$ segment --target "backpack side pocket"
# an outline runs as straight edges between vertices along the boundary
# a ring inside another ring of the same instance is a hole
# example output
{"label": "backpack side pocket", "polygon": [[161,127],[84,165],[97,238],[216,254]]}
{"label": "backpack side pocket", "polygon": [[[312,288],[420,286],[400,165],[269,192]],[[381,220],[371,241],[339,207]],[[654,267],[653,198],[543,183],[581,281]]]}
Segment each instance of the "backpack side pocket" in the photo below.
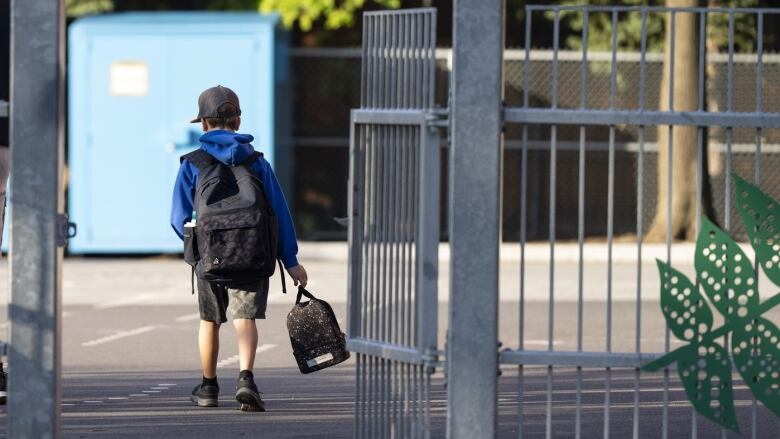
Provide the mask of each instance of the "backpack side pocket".
{"label": "backpack side pocket", "polygon": [[198,249],[196,227],[184,227],[184,260],[191,266],[195,267],[200,257]]}

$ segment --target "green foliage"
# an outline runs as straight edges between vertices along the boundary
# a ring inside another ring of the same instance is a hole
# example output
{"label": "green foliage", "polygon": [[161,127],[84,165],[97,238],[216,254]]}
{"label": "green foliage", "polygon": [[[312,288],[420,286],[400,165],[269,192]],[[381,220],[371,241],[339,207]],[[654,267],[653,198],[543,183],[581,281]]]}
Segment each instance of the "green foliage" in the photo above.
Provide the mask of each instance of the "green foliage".
{"label": "green foliage", "polygon": [[[697,239],[695,263],[699,284],[714,308],[724,317],[725,325],[712,330],[713,317],[709,305],[697,286],[683,274],[663,262],[657,261],[661,280],[661,308],[670,329],[676,337],[688,344],[644,366],[643,370],[656,371],[676,361],[678,373],[689,399],[699,413],[726,428],[739,432],[735,416],[730,366],[727,349],[714,341],[731,332],[731,348],[734,363],[738,372],[756,398],[780,417],[780,330],[774,323],[761,316],[768,310],[780,303],[780,293],[760,304],[755,270],[749,258],[729,235],[705,218]],[[773,283],[780,286],[780,226],[773,215],[778,209],[776,201],[752,185],[735,175],[738,202],[737,207],[756,253],[757,262]]]}
{"label": "green foliage", "polygon": [[[619,50],[635,51],[641,48],[641,36],[642,14],[638,12],[623,12],[618,15],[617,37]],[[612,14],[607,12],[590,12],[588,23],[588,49],[593,50],[611,50]],[[756,39],[756,14],[734,14],[734,45],[737,52],[753,52]],[[561,11],[560,18],[562,31],[568,29],[574,32],[562,40],[562,49],[579,50],[583,47],[581,34],[584,23],[583,13],[576,11]],[[729,16],[725,13],[709,13],[707,17],[707,38],[721,51],[726,51],[728,47],[728,28]],[[663,52],[667,13],[649,13],[646,20],[647,34],[647,50],[653,52]],[[590,5],[609,6],[615,3],[610,0],[565,0],[560,2],[561,5]],[[718,6],[744,8],[755,7],[761,4],[760,0],[730,0]],[[662,0],[623,0],[620,5],[629,6],[663,6],[667,3]],[[551,22],[554,18],[554,12],[548,12],[544,15]]]}
{"label": "green foliage", "polygon": [[[757,37],[757,26],[755,14],[734,14],[734,43],[735,51],[740,52],[751,52],[755,50],[755,45]],[[728,39],[729,15],[725,13],[709,13],[707,19],[707,37],[721,53],[728,50]],[[720,1],[718,6],[725,7],[730,7],[747,8],[760,6],[760,0],[729,0],[727,1]]]}
{"label": "green foliage", "polygon": [[75,17],[85,15],[107,12],[108,11],[112,11],[114,8],[113,0],[66,0],[65,4],[66,6],[66,12],[67,16]]}
{"label": "green foliage", "polygon": [[[351,27],[354,23],[354,17],[358,10],[364,7],[366,0],[259,0],[259,10],[265,13],[274,12],[279,13],[285,26],[289,28],[297,23],[300,29],[308,32],[316,21],[324,19],[325,29],[335,30],[344,27]],[[401,6],[401,0],[372,0],[378,5],[395,10]]]}

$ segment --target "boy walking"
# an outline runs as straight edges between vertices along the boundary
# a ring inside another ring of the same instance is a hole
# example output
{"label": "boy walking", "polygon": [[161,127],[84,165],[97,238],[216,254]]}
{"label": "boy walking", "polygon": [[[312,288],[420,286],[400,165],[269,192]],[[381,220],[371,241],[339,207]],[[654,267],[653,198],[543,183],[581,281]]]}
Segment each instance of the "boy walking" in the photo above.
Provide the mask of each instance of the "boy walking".
{"label": "boy walking", "polygon": [[238,133],[241,113],[238,96],[229,88],[218,86],[205,90],[199,97],[199,113],[192,123],[200,123],[204,132],[199,150],[184,156],[174,187],[171,224],[180,238],[192,239],[189,260],[197,274],[197,289],[200,315],[199,348],[203,375],[202,382],[192,391],[192,401],[202,407],[218,406],[219,389],[216,372],[219,347],[219,329],[229,314],[237,332],[240,368],[235,397],[243,411],[266,411],[252,373],[259,336],[255,320],[265,318],[269,285],[268,277],[273,271],[277,257],[284,265],[295,284],[305,286],[307,282],[307,271],[297,261],[297,241],[291,217],[281,189],[270,165],[252,146],[253,136]]}

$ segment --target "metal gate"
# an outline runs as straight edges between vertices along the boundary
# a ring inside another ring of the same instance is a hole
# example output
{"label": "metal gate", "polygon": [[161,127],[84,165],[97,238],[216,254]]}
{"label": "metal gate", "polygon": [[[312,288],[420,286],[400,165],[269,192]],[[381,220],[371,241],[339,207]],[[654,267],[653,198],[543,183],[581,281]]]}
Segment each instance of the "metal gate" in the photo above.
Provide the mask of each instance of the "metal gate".
{"label": "metal gate", "polygon": [[[522,132],[521,236],[519,346],[501,353],[500,360],[503,365],[519,365],[517,396],[517,433],[519,437],[564,435],[578,437],[609,436],[711,436],[713,431],[726,434],[688,408],[687,402],[674,408],[676,423],[670,419],[671,390],[681,397],[678,381],[666,369],[657,381],[648,374],[640,374],[640,368],[660,354],[646,351],[644,336],[662,336],[665,353],[670,349],[669,329],[659,326],[653,335],[642,331],[642,303],[657,296],[657,291],[645,291],[642,284],[657,272],[642,273],[642,199],[644,195],[644,145],[647,131],[658,129],[668,130],[666,182],[667,197],[666,212],[667,225],[665,263],[670,263],[673,243],[671,233],[674,148],[696,148],[697,161],[695,185],[697,198],[697,227],[701,225],[702,169],[708,128],[723,128],[726,138],[725,183],[725,217],[717,219],[726,230],[731,229],[734,203],[731,184],[732,164],[732,139],[735,128],[753,130],[755,134],[755,161],[753,178],[757,186],[761,184],[762,129],[780,127],[780,114],[765,112],[762,105],[766,80],[763,76],[763,23],[765,15],[778,13],[778,9],[558,6],[526,6],[526,42],[522,106],[505,109],[505,123],[520,124]],[[613,351],[613,276],[613,224],[615,183],[615,144],[616,130],[636,129],[639,146],[636,165],[637,229],[635,279],[635,337],[632,352]],[[527,325],[525,242],[528,185],[526,175],[529,146],[529,126],[549,131],[549,287],[546,349],[534,350],[525,344]],[[576,350],[556,350],[556,326],[562,323],[555,317],[560,303],[556,298],[556,185],[560,183],[555,171],[560,127],[579,127],[578,216],[578,298],[576,304]],[[583,277],[586,272],[584,252],[584,213],[591,195],[585,191],[586,156],[590,154],[587,134],[596,129],[603,129],[609,138],[607,198],[606,283],[598,300],[604,300],[605,332],[603,350],[586,352],[583,342],[583,322],[590,317],[583,310]],[[582,22],[582,41],[588,41],[588,24],[597,14],[603,22],[611,23],[611,59],[609,83],[594,85],[611,88],[609,108],[588,107],[588,88],[593,86],[587,44],[583,44],[580,77],[571,81],[579,86],[580,102],[577,108],[559,108],[558,103],[559,82],[558,57],[561,18],[575,16]],[[647,18],[652,15],[662,15],[670,25],[669,65],[668,108],[654,109],[655,103],[646,103],[645,55],[647,51]],[[675,45],[676,18],[692,15],[699,36],[697,84],[698,100],[696,108],[675,107]],[[723,109],[713,112],[705,108],[706,52],[705,42],[709,16],[717,15],[728,23],[728,55],[727,98]],[[757,28],[755,53],[739,55],[755,60],[755,77],[738,79],[755,82],[755,108],[737,113],[733,107],[733,73],[735,18],[738,14],[754,17]],[[533,20],[545,16],[553,18],[552,102],[533,105],[529,88],[529,53]],[[618,21],[630,14],[639,14],[641,21],[640,82],[631,86],[638,89],[638,101],[618,101],[619,75],[617,69]],[[537,386],[547,390],[542,413],[537,412],[534,424],[545,426],[528,432],[530,414],[524,411],[528,381],[526,369],[537,367],[533,377]],[[756,400],[747,398],[750,414],[742,411],[740,418],[743,429],[754,437],[768,434],[772,426],[759,427]],[[675,146],[673,132],[685,126],[696,127],[695,144]],[[641,423],[656,407],[661,411],[653,415],[653,423],[640,428]],[[648,382],[660,387],[660,397],[645,390]],[[614,413],[620,396],[623,422],[616,421]],[[573,401],[561,394],[572,392]],[[604,397],[593,396],[594,389]],[[590,396],[583,391],[588,385]]]}
{"label": "metal gate", "polygon": [[[645,195],[645,141],[655,129],[669,139],[660,152],[669,158],[659,174],[665,185],[666,242],[661,260],[671,263],[673,240],[671,229],[675,151],[694,152],[696,203],[696,228],[702,224],[703,173],[708,135],[714,127],[725,132],[724,218],[716,218],[729,232],[734,214],[732,145],[736,129],[755,133],[754,182],[761,185],[761,148],[768,128],[780,128],[780,113],[768,113],[763,104],[768,81],[763,72],[764,18],[778,9],[695,8],[527,5],[525,17],[525,55],[521,106],[500,108],[503,91],[501,26],[504,12],[500,5],[478,0],[460,0],[454,10],[452,108],[448,111],[434,110],[435,10],[427,9],[365,14],[361,108],[351,115],[349,333],[348,347],[357,354],[355,437],[417,437],[430,435],[430,376],[441,354],[437,346],[437,256],[439,213],[439,126],[451,128],[450,189],[450,235],[452,248],[448,362],[448,436],[457,437],[513,435],[528,437],[561,435],[578,437],[710,435],[727,432],[697,419],[696,412],[671,400],[684,395],[667,367],[658,378],[640,374],[640,368],[670,350],[669,328],[657,325],[664,345],[648,347],[642,327],[642,303],[659,297],[642,286],[656,273],[643,273],[643,201]],[[521,129],[521,180],[519,320],[518,346],[501,351],[497,359],[503,366],[517,366],[516,398],[498,398],[495,355],[498,294],[498,220],[492,212],[500,212],[501,118],[508,129]],[[534,350],[525,341],[534,328],[528,326],[526,235],[529,135],[548,132],[549,224],[548,294],[546,300],[546,349]],[[636,132],[638,143],[635,178],[636,198],[635,284],[630,289],[635,301],[630,348],[618,347],[614,333],[614,226],[616,185],[615,174],[616,137],[629,130]],[[573,127],[579,138],[577,182],[578,254],[576,304],[571,316],[574,348],[556,350],[556,327],[561,327],[561,300],[556,298],[556,229],[559,139]],[[605,336],[598,349],[586,348],[584,323],[590,316],[585,309],[585,214],[591,194],[585,191],[586,158],[597,153],[587,142],[595,129],[607,139],[605,282],[596,300],[603,301]],[[582,24],[582,41],[587,41],[590,19],[611,28],[611,62],[595,66],[588,58],[588,44],[583,44],[579,78],[562,78],[579,89],[580,104],[569,109],[558,105],[560,27],[563,17]],[[750,16],[755,24],[755,53],[738,55],[755,63],[755,77],[741,79],[755,82],[755,108],[736,110],[733,104],[736,17]],[[719,109],[705,106],[707,29],[713,15],[727,26],[728,71],[723,85],[727,99]],[[533,99],[529,77],[532,22],[543,15],[553,20],[550,102]],[[661,16],[669,28],[667,97],[665,106],[647,102],[648,22]],[[641,23],[639,84],[622,84],[617,67],[620,19],[637,15]],[[683,79],[674,65],[677,35],[698,36],[694,77]],[[765,412],[749,397],[738,417],[753,437],[769,434],[772,427],[758,423]],[[697,90],[698,102],[675,106],[675,80]],[[611,93],[608,107],[589,107],[588,87],[607,87]],[[543,410],[526,413],[526,391],[531,385],[541,390]],[[498,404],[516,404],[515,422],[496,422],[503,415]],[[675,145],[675,132],[694,131],[689,143]],[[619,98],[621,88],[631,88],[637,99]],[[610,71],[605,82],[594,81],[593,72]],[[676,25],[682,16],[690,23],[686,31]],[[558,396],[571,385],[572,400]],[[450,123],[438,119],[449,113]]]}
{"label": "metal gate", "polygon": [[348,306],[348,348],[357,354],[357,377],[354,437],[371,438],[399,437],[428,437],[430,432],[429,405],[430,376],[437,361],[437,340],[440,142],[434,105],[435,78],[436,14],[435,9],[415,9],[395,12],[373,12],[364,14],[364,23],[361,107],[351,113],[349,264]]}

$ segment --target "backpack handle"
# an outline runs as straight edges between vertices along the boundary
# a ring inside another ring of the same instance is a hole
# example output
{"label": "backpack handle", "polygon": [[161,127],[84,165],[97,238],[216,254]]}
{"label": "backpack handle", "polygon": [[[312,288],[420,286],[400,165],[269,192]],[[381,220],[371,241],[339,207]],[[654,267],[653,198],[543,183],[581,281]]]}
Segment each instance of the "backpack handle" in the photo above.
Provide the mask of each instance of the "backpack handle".
{"label": "backpack handle", "polygon": [[296,300],[296,304],[298,304],[301,302],[302,296],[304,296],[311,300],[315,299],[314,295],[312,294],[303,287],[299,286]]}

